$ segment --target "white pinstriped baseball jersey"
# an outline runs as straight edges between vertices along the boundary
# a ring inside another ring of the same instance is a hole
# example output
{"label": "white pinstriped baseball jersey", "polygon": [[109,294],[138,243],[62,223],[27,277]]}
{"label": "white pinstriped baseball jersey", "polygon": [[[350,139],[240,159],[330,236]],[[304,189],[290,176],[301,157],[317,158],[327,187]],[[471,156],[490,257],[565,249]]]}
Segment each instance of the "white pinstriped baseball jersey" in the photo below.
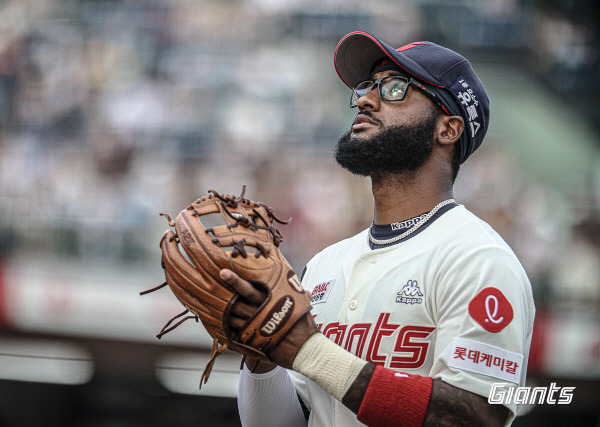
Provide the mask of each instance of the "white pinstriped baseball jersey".
{"label": "white pinstriped baseball jersey", "polygon": [[[372,251],[368,243],[368,230],[331,246],[316,255],[308,264],[302,285],[313,294],[313,315],[322,332],[333,341],[365,360],[399,371],[437,378],[457,387],[488,397],[492,384],[502,382],[524,385],[535,310],[530,283],[520,263],[510,248],[490,226],[459,205],[443,213],[419,233],[397,244]],[[290,371],[299,394],[311,410],[309,426],[338,426],[361,425],[350,411],[314,383],[297,373]],[[508,424],[513,420],[516,407],[511,404]]]}

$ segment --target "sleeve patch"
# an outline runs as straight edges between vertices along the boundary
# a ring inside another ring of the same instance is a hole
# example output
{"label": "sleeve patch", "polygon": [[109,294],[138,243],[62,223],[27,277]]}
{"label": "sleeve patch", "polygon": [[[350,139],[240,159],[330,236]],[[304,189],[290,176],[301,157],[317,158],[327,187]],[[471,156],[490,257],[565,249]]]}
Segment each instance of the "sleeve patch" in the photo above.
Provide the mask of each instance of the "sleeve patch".
{"label": "sleeve patch", "polygon": [[311,295],[311,304],[323,303],[326,302],[328,297],[335,282],[335,279],[333,279],[328,281],[317,284],[313,289]]}
{"label": "sleeve patch", "polygon": [[499,289],[492,287],[487,287],[478,293],[469,304],[468,309],[470,316],[485,329],[490,332],[499,332],[513,320],[513,309],[509,302]]}
{"label": "sleeve patch", "polygon": [[454,338],[452,344],[450,352],[448,366],[496,378],[518,384],[520,383],[521,373],[524,357],[522,354],[516,353],[493,346],[475,341],[461,338]]}

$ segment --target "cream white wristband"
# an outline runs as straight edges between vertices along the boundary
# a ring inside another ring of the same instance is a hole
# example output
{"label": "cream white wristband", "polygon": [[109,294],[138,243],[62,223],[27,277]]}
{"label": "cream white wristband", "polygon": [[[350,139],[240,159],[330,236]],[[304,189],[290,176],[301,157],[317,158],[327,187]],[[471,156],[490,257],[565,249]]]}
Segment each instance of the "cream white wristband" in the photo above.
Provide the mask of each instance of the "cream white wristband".
{"label": "cream white wristband", "polygon": [[355,356],[328,339],[321,333],[317,333],[310,337],[302,347],[296,357],[292,365],[293,370],[302,374],[314,381],[327,392],[341,402],[346,393],[360,372],[367,362]]}

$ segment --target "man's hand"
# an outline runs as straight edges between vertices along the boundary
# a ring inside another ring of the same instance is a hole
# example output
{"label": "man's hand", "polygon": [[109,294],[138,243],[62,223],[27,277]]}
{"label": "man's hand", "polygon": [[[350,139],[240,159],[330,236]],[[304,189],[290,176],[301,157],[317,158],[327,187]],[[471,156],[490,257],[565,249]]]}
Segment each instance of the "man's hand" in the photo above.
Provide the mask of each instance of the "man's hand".
{"label": "man's hand", "polygon": [[[253,316],[267,297],[266,293],[256,288],[249,282],[241,278],[231,270],[227,269],[223,269],[220,274],[222,279],[236,291],[242,298],[234,304],[231,311],[230,326],[233,330],[239,330],[249,318]],[[276,348],[270,351],[268,355],[275,362],[279,365],[285,368],[291,369],[294,360],[302,345],[314,334],[319,331],[310,313],[306,313],[296,324],[281,341]],[[261,361],[260,365],[256,371],[257,373],[271,371],[276,365],[267,362]],[[251,368],[255,365],[256,360],[249,358],[246,362],[248,367]]]}

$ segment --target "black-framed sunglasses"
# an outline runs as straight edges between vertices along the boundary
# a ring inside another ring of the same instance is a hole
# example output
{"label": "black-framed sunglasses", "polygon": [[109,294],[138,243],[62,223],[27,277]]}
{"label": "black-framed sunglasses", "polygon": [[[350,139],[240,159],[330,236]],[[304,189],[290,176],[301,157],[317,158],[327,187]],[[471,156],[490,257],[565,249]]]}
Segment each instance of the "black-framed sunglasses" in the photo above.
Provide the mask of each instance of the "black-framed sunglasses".
{"label": "black-framed sunglasses", "polygon": [[372,80],[366,80],[357,84],[352,90],[350,103],[350,107],[353,108],[357,106],[358,99],[372,90],[377,86],[380,98],[387,101],[402,101],[405,97],[409,86],[414,85],[422,91],[435,103],[441,107],[446,113],[447,111],[436,94],[415,79],[402,76],[389,76]]}

